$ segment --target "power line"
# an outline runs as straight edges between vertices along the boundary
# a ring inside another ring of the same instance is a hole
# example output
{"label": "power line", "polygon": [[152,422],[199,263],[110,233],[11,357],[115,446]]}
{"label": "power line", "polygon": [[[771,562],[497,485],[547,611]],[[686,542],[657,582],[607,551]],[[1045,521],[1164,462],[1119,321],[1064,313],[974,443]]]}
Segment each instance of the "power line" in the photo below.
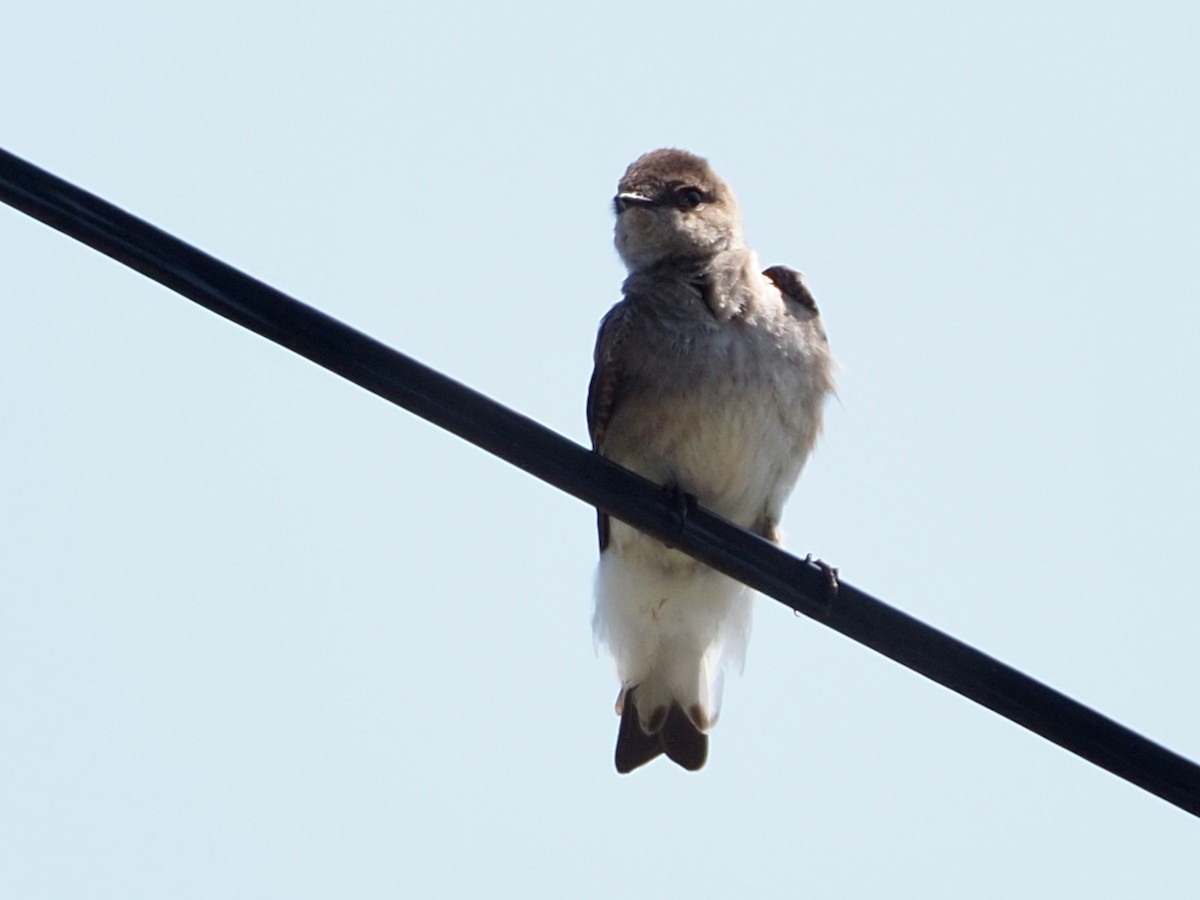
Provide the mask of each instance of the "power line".
{"label": "power line", "polygon": [[663,540],[769,596],[949,688],[1196,816],[1200,816],[1200,766],[1039,682],[843,582],[831,594],[826,571],[700,508],[680,519],[676,501],[657,486],[465,386],[257,280],[104,201],[0,149],[0,200],[121,262],[220,315],[279,344],[496,455],[564,491]]}

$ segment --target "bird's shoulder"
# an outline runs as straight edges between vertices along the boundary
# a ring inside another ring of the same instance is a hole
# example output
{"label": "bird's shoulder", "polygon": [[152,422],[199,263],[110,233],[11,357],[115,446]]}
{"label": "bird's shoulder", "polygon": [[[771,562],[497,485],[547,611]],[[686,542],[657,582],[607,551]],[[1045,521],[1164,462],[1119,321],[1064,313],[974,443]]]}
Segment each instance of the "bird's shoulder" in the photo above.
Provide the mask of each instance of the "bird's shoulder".
{"label": "bird's shoulder", "polygon": [[778,289],[789,309],[793,314],[800,313],[808,317],[814,317],[820,314],[814,297],[804,281],[802,273],[795,269],[784,265],[774,265],[764,270],[762,274]]}

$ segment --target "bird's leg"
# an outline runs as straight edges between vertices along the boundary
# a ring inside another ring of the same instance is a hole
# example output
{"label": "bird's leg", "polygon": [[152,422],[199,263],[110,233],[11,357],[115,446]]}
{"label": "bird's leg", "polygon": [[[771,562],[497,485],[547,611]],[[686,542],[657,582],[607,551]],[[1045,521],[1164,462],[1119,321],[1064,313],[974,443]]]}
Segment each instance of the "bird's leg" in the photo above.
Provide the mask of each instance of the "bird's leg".
{"label": "bird's leg", "polygon": [[685,529],[688,516],[698,508],[698,502],[695,496],[687,492],[677,484],[673,482],[663,486],[675,521],[674,533],[671,539],[664,541],[665,546],[671,549],[675,548]]}

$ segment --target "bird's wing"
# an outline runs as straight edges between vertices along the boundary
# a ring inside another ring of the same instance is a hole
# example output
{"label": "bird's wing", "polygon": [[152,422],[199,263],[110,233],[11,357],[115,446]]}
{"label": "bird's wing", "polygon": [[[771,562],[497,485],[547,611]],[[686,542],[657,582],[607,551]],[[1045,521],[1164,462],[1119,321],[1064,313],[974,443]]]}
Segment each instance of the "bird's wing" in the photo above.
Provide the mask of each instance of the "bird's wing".
{"label": "bird's wing", "polygon": [[[587,420],[594,451],[603,454],[606,432],[614,409],[619,399],[622,379],[621,349],[634,314],[632,309],[625,301],[614,306],[601,322],[594,354],[594,368],[589,386],[587,404]],[[601,553],[607,547],[609,539],[609,520],[607,514],[598,511],[598,534]]]}
{"label": "bird's wing", "polygon": [[777,265],[764,270],[763,275],[769,279],[781,293],[785,299],[805,310],[811,315],[815,315],[819,313],[815,299],[804,283],[802,274],[798,271],[787,266]]}

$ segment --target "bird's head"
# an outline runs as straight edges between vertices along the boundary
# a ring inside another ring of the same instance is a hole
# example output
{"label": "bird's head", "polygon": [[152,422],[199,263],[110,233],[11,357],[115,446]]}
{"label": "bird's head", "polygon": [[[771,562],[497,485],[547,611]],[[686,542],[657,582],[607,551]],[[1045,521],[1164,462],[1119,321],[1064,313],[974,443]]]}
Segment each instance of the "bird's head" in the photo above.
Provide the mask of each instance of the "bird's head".
{"label": "bird's head", "polygon": [[633,272],[673,259],[699,259],[743,246],[742,226],[736,200],[730,189],[703,158],[679,149],[660,149],[645,154],[631,164],[621,179],[613,202],[616,215],[615,245],[627,268]]}

